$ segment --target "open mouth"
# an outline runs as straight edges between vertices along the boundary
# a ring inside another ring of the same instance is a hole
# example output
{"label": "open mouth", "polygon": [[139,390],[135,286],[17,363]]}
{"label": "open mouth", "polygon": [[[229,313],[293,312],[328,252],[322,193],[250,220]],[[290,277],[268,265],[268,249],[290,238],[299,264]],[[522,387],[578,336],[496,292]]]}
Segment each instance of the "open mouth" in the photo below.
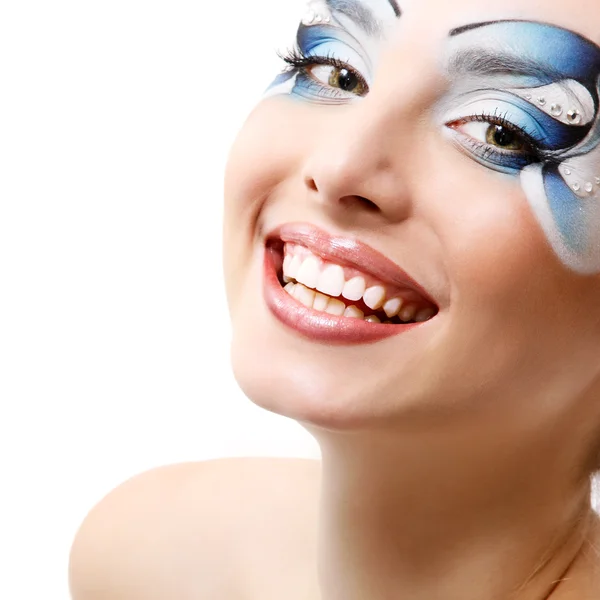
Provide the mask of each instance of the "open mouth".
{"label": "open mouth", "polygon": [[266,246],[274,258],[274,264],[279,285],[302,306],[325,316],[349,319],[358,319],[370,324],[407,325],[428,322],[439,312],[438,307],[409,283],[387,281],[370,272],[336,257],[321,255],[296,240],[271,239]]}

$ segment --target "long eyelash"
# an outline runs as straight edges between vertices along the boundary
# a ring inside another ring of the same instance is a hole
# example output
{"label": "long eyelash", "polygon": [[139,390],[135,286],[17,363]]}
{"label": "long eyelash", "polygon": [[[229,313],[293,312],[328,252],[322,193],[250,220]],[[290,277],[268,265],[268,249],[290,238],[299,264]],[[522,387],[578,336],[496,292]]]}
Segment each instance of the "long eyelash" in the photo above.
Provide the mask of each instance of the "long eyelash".
{"label": "long eyelash", "polygon": [[329,54],[325,55],[307,55],[300,47],[296,46],[286,50],[283,52],[277,52],[278,56],[288,65],[290,69],[299,69],[318,64],[330,65],[339,68],[351,69],[350,66]]}
{"label": "long eyelash", "polygon": [[508,119],[508,111],[503,113],[498,113],[496,109],[493,114],[484,112],[474,115],[467,120],[471,121],[475,121],[487,123],[503,127],[512,132],[522,137],[535,155],[541,154],[542,150],[539,148],[540,140],[535,138],[530,134],[525,126],[517,126]]}
{"label": "long eyelash", "polygon": [[313,57],[309,57],[297,46],[281,51],[277,50],[277,56],[287,64],[287,70],[303,68],[309,65],[311,60],[315,60]]}
{"label": "long eyelash", "polygon": [[515,172],[529,164],[538,163],[548,159],[550,152],[541,147],[542,141],[536,136],[531,135],[524,126],[520,127],[514,124],[510,119],[510,111],[500,113],[497,107],[493,112],[484,112],[471,115],[446,124],[452,127],[458,125],[476,121],[491,125],[496,125],[502,127],[518,136],[525,147],[518,153],[506,151],[467,135],[463,135],[461,142],[455,142],[464,149],[467,145],[470,153],[475,157],[477,161],[486,166],[491,164],[496,165],[503,171]]}
{"label": "long eyelash", "polygon": [[345,69],[353,74],[368,91],[369,87],[363,76],[350,65],[328,53],[325,55],[312,55],[306,54],[300,47],[296,46],[282,52],[278,50],[277,54],[287,65],[285,72],[300,70],[305,71],[311,66],[320,65],[332,66],[338,69]]}

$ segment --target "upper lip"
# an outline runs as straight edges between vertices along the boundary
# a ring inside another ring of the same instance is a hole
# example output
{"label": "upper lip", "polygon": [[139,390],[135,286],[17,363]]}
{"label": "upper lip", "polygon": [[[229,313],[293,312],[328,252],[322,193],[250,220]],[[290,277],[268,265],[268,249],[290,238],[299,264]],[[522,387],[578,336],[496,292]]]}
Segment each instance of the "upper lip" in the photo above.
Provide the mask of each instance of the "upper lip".
{"label": "upper lip", "polygon": [[349,266],[370,274],[381,281],[402,288],[408,288],[421,295],[431,303],[437,305],[428,292],[402,269],[391,260],[370,246],[356,239],[331,234],[310,224],[304,223],[289,223],[278,227],[267,236],[267,243],[279,240],[285,243],[291,243],[302,245],[323,258],[337,264]]}

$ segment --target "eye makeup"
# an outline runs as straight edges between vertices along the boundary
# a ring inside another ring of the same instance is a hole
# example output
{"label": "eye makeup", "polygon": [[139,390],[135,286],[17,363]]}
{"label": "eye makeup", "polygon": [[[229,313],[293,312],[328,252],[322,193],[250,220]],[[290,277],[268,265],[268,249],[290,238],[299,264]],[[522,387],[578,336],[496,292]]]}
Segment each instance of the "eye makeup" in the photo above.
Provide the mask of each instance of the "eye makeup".
{"label": "eye makeup", "polygon": [[[458,148],[486,167],[519,178],[527,199],[554,251],[567,267],[584,274],[600,273],[600,137],[599,106],[600,48],[588,40],[570,31],[546,24],[526,21],[499,21],[464,27],[451,32],[445,58],[445,69],[451,82],[450,91],[439,103],[441,120]],[[483,121],[479,129],[470,125],[474,121]],[[504,121],[498,129],[498,115]]]}
{"label": "eye makeup", "polygon": [[[300,99],[317,103],[344,103],[366,94],[374,73],[376,60],[384,40],[386,31],[395,24],[401,13],[395,0],[310,0],[299,27],[296,40],[296,47],[281,57],[288,65],[287,71],[273,82],[266,92],[267,96],[287,94]],[[315,71],[316,64],[321,67]]]}

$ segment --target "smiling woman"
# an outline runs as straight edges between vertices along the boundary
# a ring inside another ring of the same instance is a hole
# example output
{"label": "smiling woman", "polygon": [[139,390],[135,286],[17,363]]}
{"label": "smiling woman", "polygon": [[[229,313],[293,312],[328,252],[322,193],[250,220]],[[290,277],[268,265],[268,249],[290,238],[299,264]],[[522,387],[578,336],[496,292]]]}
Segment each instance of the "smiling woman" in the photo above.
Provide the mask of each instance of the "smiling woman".
{"label": "smiling woman", "polygon": [[285,598],[289,600],[383,600],[388,598],[486,600],[592,600],[600,597],[600,524],[591,504],[592,477],[600,465],[600,285],[600,7],[595,0],[508,0],[491,10],[474,1],[311,0],[301,19],[294,47],[282,53],[281,70],[241,130],[229,156],[225,185],[225,276],[233,329],[232,364],[239,384],[254,404],[299,421],[321,445],[322,461],[228,460],[153,471],[125,484],[92,510],[72,548],[71,579],[74,598]]}

